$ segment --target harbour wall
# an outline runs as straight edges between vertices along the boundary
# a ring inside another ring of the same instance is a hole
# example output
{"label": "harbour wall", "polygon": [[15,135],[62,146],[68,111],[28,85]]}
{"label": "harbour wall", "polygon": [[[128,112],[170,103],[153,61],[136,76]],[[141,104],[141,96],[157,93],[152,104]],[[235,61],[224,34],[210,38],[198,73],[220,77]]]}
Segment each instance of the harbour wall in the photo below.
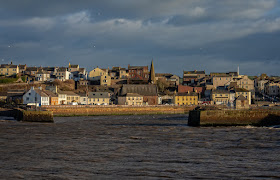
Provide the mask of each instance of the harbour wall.
{"label": "harbour wall", "polygon": [[264,126],[275,125],[279,125],[280,123],[280,110],[275,110],[256,109],[252,110],[192,110],[189,112],[189,116],[188,125],[191,126],[225,126],[246,125]]}
{"label": "harbour wall", "polygon": [[54,122],[53,117],[53,113],[50,111],[29,111],[18,108],[15,108],[13,111],[13,115],[15,119],[19,121],[32,122]]}
{"label": "harbour wall", "polygon": [[195,106],[167,106],[163,105],[165,106],[45,106],[41,107],[48,111],[52,111],[54,116],[86,116],[105,115],[134,115],[155,114],[183,114],[187,113],[195,108]]}

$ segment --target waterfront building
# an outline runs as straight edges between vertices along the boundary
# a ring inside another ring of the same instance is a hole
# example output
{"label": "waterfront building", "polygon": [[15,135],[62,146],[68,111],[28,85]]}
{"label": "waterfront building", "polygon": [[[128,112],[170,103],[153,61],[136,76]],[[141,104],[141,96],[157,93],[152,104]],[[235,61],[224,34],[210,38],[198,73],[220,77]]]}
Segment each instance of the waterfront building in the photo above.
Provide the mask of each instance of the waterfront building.
{"label": "waterfront building", "polygon": [[241,95],[245,97],[247,100],[248,98],[249,104],[250,106],[251,104],[251,92],[249,90],[242,88],[235,88],[235,97],[237,98]]}
{"label": "waterfront building", "polygon": [[118,97],[118,104],[121,105],[143,105],[143,96],[136,93],[128,93],[126,94]]}
{"label": "waterfront building", "polygon": [[124,84],[120,90],[119,95],[120,96],[124,96],[128,93],[135,93],[140,95],[143,96],[143,104],[146,105],[158,105],[158,90],[156,85],[152,85],[142,84],[141,85],[137,84]]}
{"label": "waterfront building", "polygon": [[242,95],[240,95],[237,99],[236,97],[235,104],[235,108],[238,109],[249,109],[249,100]]}
{"label": "waterfront building", "polygon": [[228,105],[230,102],[230,91],[229,91],[225,89],[216,89],[218,90],[213,90],[212,93],[211,100],[212,100],[214,104],[221,105]]}
{"label": "waterfront building", "polygon": [[88,104],[93,105],[109,105],[110,103],[110,94],[107,92],[89,92],[88,95]]}
{"label": "waterfront building", "polygon": [[185,93],[176,93],[174,97],[174,104],[177,105],[198,105],[198,94],[195,92],[189,92]]}
{"label": "waterfront building", "polygon": [[50,99],[49,101],[49,97],[41,88],[39,89],[35,89],[34,87],[30,87],[32,88],[24,94],[23,97],[23,104],[32,105],[40,106],[43,105],[49,105]]}

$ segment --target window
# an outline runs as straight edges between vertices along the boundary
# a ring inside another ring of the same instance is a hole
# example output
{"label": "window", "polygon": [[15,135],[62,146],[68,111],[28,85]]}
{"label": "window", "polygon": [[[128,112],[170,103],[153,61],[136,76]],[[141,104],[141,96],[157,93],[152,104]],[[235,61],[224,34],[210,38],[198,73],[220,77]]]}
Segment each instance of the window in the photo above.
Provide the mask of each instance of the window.
{"label": "window", "polygon": [[29,101],[29,97],[27,97],[26,100]]}

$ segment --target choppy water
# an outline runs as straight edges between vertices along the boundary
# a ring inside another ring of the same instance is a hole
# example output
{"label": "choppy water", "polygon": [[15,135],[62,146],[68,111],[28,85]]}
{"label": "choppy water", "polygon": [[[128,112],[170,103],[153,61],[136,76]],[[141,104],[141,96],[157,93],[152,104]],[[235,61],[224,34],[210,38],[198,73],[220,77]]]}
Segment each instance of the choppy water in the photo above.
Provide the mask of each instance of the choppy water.
{"label": "choppy water", "polygon": [[177,179],[280,179],[280,128],[232,127],[205,127],[201,128],[187,127],[187,115],[150,115],[148,116],[110,116],[55,118],[55,124],[33,123],[25,123],[14,121],[0,121],[0,179],[135,179],[163,179],[168,178]]}

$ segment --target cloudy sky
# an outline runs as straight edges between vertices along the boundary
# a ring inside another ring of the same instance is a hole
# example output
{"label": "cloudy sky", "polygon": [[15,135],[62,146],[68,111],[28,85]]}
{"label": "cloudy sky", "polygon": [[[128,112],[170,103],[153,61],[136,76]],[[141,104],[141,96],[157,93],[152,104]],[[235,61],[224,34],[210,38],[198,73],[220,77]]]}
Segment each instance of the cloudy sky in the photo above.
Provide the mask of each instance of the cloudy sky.
{"label": "cloudy sky", "polygon": [[274,0],[140,0],[47,0],[0,0],[0,59],[2,63],[8,63],[12,59],[14,64],[26,64],[30,66],[66,66],[70,63],[86,67],[88,71],[97,66],[104,68],[115,66],[127,67],[127,65],[150,65],[151,60],[154,60],[156,72],[168,72],[182,76],[183,70],[204,70],[208,73],[215,72],[235,71],[239,65],[241,74],[256,75],[263,73],[270,75],[280,75],[280,0]]}

